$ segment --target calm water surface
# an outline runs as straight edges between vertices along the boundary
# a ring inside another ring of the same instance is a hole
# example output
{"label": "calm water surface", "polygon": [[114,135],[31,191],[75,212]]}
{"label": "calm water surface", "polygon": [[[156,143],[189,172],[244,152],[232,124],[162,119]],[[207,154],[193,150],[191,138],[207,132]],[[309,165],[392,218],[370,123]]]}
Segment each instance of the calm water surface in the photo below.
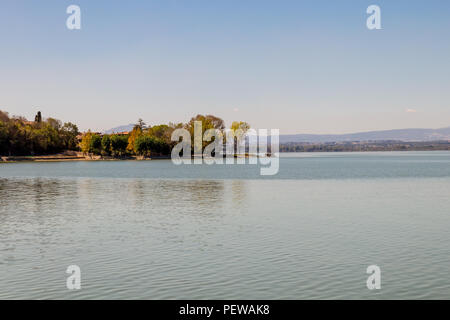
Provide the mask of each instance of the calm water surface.
{"label": "calm water surface", "polygon": [[[218,166],[175,166],[169,161],[141,161],[73,162],[0,164],[0,299],[62,299],[330,299],[450,299],[450,152],[288,154],[280,160],[280,172],[277,176],[260,178],[258,167],[250,165]],[[383,288],[377,292],[366,289],[366,267],[373,264],[381,266]],[[80,265],[82,272],[82,289],[74,292],[66,289],[66,267],[72,264]]]}

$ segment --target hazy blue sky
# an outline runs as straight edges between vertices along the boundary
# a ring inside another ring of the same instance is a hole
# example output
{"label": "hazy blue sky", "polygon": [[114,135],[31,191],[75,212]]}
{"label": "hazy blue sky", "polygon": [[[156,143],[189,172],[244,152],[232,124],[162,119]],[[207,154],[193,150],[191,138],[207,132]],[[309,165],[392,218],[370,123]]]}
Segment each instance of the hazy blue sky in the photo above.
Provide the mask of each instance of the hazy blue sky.
{"label": "hazy blue sky", "polygon": [[[450,1],[425,1],[331,0],[327,1],[201,0],[156,1],[44,0],[40,1],[0,0],[0,109],[32,119],[36,111],[41,110],[43,115],[77,123],[81,129],[101,130],[134,122],[140,117],[151,125],[171,121],[184,122],[197,113],[210,113],[221,117],[229,124],[234,120],[244,120],[257,128],[280,128],[282,133],[339,133],[383,129],[415,127],[445,127],[450,125]],[[66,7],[71,4],[80,5],[82,12],[82,30],[72,32],[66,28]],[[370,31],[366,27],[366,9],[371,3],[381,6],[382,29]]]}

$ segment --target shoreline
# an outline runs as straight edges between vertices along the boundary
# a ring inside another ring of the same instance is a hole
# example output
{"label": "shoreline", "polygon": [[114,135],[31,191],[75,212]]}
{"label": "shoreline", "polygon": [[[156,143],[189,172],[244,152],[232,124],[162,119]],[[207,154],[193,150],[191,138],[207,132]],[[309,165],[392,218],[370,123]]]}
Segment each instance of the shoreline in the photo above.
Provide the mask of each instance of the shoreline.
{"label": "shoreline", "polygon": [[[163,156],[149,157],[135,156],[121,157],[101,156],[83,155],[77,152],[77,155],[61,154],[33,156],[0,156],[0,163],[38,162],[54,162],[89,161],[140,161],[163,160],[170,160],[171,156]],[[439,149],[437,150],[370,150],[338,151],[289,151],[279,152],[279,154],[309,153],[327,153],[331,154],[342,153],[367,153],[400,152],[402,153],[407,152],[419,152],[450,151],[449,149]],[[238,158],[240,156],[235,154],[234,158]],[[249,154],[244,157],[249,157]],[[196,157],[192,157],[193,160]]]}
{"label": "shoreline", "polygon": [[30,162],[50,162],[89,161],[137,161],[160,160],[165,160],[170,159],[170,156],[164,157],[142,158],[134,156],[126,157],[117,157],[87,156],[73,156],[51,155],[45,156],[0,156],[0,163],[7,163]]}

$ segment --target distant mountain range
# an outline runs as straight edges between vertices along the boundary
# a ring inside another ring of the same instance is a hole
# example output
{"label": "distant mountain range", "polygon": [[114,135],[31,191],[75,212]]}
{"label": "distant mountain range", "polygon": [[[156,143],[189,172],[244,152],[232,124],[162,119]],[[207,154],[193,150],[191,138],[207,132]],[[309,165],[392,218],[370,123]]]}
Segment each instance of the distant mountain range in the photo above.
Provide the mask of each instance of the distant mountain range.
{"label": "distant mountain range", "polygon": [[280,135],[280,143],[287,143],[292,142],[301,143],[299,142],[312,143],[339,142],[360,141],[384,141],[388,140],[403,141],[427,141],[450,140],[450,127],[437,129],[401,129],[393,130],[375,131],[345,134],[332,135],[308,134]]}
{"label": "distant mountain range", "polygon": [[136,124],[130,124],[126,125],[120,126],[104,131],[105,134],[110,134],[122,132],[128,132],[132,130],[135,125]]}
{"label": "distant mountain range", "polygon": [[[329,134],[325,135],[319,134],[304,134],[280,135],[280,143],[315,143],[338,142],[361,141],[385,141],[389,140],[402,141],[427,141],[450,140],[450,127],[437,129],[403,129],[363,132],[347,134]],[[131,131],[135,124],[129,124],[110,129],[104,132],[108,134],[127,131]]]}

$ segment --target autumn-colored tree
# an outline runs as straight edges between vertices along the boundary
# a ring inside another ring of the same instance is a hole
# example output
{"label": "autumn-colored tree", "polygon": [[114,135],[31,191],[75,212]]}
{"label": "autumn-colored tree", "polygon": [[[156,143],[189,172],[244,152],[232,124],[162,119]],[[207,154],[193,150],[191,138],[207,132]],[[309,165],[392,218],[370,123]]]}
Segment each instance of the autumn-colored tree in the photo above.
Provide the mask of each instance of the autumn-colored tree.
{"label": "autumn-colored tree", "polygon": [[[200,121],[202,128],[202,137],[207,129],[224,130],[225,124],[222,119],[212,115],[196,115],[187,124],[177,123],[164,124],[147,127],[143,120],[140,118],[130,134],[124,135],[105,135],[101,136],[90,131],[84,134],[80,143],[78,143],[78,129],[76,125],[70,122],[62,124],[59,120],[52,118],[43,119],[41,113],[37,113],[33,122],[27,121],[24,117],[16,116],[10,117],[7,112],[0,111],[0,155],[24,155],[56,153],[65,150],[80,150],[86,153],[91,153],[118,156],[123,156],[128,153],[133,154],[143,154],[148,151],[154,154],[170,154],[170,148],[178,142],[171,141],[171,136],[174,130],[180,128],[187,128],[194,139],[194,121]],[[246,132],[250,126],[244,122],[233,122],[231,129],[239,129]],[[211,142],[202,140],[202,148]]]}
{"label": "autumn-colored tree", "polygon": [[241,130],[245,133],[250,129],[250,125],[246,122],[238,121],[234,121],[231,126],[230,128],[233,130]]}
{"label": "autumn-colored tree", "polygon": [[135,125],[135,126],[129,135],[128,140],[128,142],[127,151],[136,153],[135,144],[137,139],[143,134],[143,130],[142,129],[139,125]]}
{"label": "autumn-colored tree", "polygon": [[90,152],[91,142],[93,134],[90,130],[88,132],[84,134],[80,143],[80,148],[82,152],[86,154]]}
{"label": "autumn-colored tree", "polygon": [[[197,115],[190,120],[185,127],[190,133],[192,141],[192,149],[195,145],[195,131],[194,133],[195,126],[195,122],[197,121],[201,122],[202,132],[202,138],[206,130],[212,129],[216,129],[222,131],[225,127],[224,121],[220,118],[210,115]],[[202,149],[211,142],[206,141],[202,141]]]}
{"label": "autumn-colored tree", "polygon": [[0,121],[4,123],[8,123],[10,121],[9,114],[6,112],[0,110]]}
{"label": "autumn-colored tree", "polygon": [[234,144],[234,151],[236,154],[238,150],[238,143],[242,143],[242,139],[244,139],[246,132],[250,129],[250,125],[246,122],[240,121],[234,121],[231,126],[230,128],[233,132]]}
{"label": "autumn-colored tree", "polygon": [[200,121],[202,124],[202,133],[209,129],[217,129],[222,130],[225,128],[224,121],[221,119],[217,117],[210,115],[198,115],[194,117],[193,117],[186,126],[186,127],[191,133],[192,136],[194,132],[194,125],[195,121]]}

